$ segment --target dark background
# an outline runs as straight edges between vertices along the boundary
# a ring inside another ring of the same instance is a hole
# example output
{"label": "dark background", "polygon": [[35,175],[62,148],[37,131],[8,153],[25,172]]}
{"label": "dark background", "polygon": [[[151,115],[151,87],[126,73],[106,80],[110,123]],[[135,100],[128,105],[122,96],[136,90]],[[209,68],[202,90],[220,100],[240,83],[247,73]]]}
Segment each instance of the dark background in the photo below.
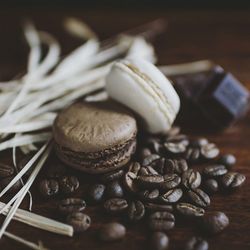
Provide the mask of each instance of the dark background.
{"label": "dark background", "polygon": [[216,9],[220,8],[245,8],[250,6],[250,2],[247,0],[136,0],[76,0],[0,0],[0,6],[23,7],[27,6],[29,7],[33,6],[38,7],[54,6],[58,8],[79,6],[86,7],[95,7],[95,6],[107,8],[114,7],[125,7],[129,8],[133,7],[146,8],[160,8],[164,7],[171,8],[212,8]]}
{"label": "dark background", "polygon": [[[82,42],[70,36],[62,29],[62,24],[65,17],[72,16],[83,19],[97,32],[101,39],[106,39],[120,32],[151,21],[160,17],[167,19],[169,24],[166,32],[155,39],[154,43],[159,64],[172,64],[204,59],[210,59],[234,74],[246,87],[250,90],[250,14],[247,1],[191,1],[186,0],[180,1],[122,1],[79,1],[75,0],[67,1],[20,1],[16,0],[0,1],[0,80],[9,80],[21,72],[25,72],[26,67],[28,47],[24,40],[22,32],[22,21],[26,18],[32,19],[38,29],[50,32],[59,40],[63,50],[63,56]],[[183,132],[193,136],[205,136],[220,147],[222,153],[233,153],[237,158],[237,163],[234,170],[247,175],[247,180],[243,187],[232,194],[228,195],[217,194],[213,196],[209,211],[223,211],[230,217],[230,224],[225,232],[215,237],[204,236],[192,223],[181,223],[173,230],[167,233],[170,238],[170,250],[182,250],[186,240],[197,234],[207,238],[212,250],[250,250],[250,244],[250,140],[250,113],[245,118],[232,127],[220,133],[207,134],[203,131],[197,131],[194,126],[188,129],[183,127]],[[49,249],[94,250],[146,250],[149,233],[145,224],[141,223],[135,226],[127,225],[128,229],[127,235],[123,241],[110,244],[104,244],[95,239],[100,225],[111,220],[100,208],[87,206],[86,213],[92,217],[92,226],[88,231],[70,238],[42,231],[18,222],[12,221],[7,230],[28,240],[36,242],[40,239]],[[57,205],[59,198],[46,200],[42,198],[37,191],[37,183],[33,183],[32,190],[34,201],[33,211],[44,216],[64,221],[58,216]],[[4,237],[0,242],[0,249],[9,250],[23,250],[28,249]],[[84,184],[87,178],[81,177],[81,187],[73,197],[84,197],[86,190]],[[11,153],[4,152],[0,154],[1,161],[11,162]],[[22,203],[21,208],[27,209],[27,199]],[[44,167],[48,168],[55,164],[53,161]],[[122,221],[122,219],[113,218],[113,220]],[[192,123],[198,124],[199,120]]]}

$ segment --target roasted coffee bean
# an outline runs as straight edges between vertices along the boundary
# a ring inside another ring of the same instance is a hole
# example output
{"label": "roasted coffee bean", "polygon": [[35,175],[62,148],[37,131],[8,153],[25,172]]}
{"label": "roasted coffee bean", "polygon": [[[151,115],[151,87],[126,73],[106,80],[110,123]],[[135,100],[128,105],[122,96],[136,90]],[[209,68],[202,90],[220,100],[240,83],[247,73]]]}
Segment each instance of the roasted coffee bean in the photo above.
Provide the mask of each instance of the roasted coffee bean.
{"label": "roasted coffee bean", "polygon": [[222,212],[214,212],[207,214],[203,217],[202,222],[202,228],[204,228],[208,233],[212,234],[216,234],[222,232],[229,224],[229,220],[227,216]]}
{"label": "roasted coffee bean", "polygon": [[153,167],[149,166],[146,167],[146,168],[150,176],[151,175],[159,175],[159,174]]}
{"label": "roasted coffee bean", "polygon": [[138,189],[136,185],[135,181],[137,177],[133,172],[127,172],[124,176],[124,185],[127,190],[133,193],[135,193],[139,190]]}
{"label": "roasted coffee bean", "polygon": [[192,237],[186,244],[184,250],[208,250],[209,248],[208,242],[205,240],[201,238],[197,237]]}
{"label": "roasted coffee bean", "polygon": [[199,217],[204,215],[205,214],[205,210],[203,208],[197,207],[191,204],[187,203],[180,203],[176,205],[176,208],[179,213],[184,216],[193,217]]}
{"label": "roasted coffee bean", "polygon": [[149,245],[150,245],[150,249],[155,250],[166,250],[168,248],[169,244],[169,239],[165,233],[161,232],[155,232],[151,235]]}
{"label": "roasted coffee bean", "polygon": [[177,134],[179,135],[169,136],[167,137],[165,141],[166,142],[179,143],[184,144],[182,145],[187,146],[189,145],[189,141],[186,135],[182,134]]}
{"label": "roasted coffee bean", "polygon": [[87,215],[83,213],[79,212],[75,212],[69,215],[68,216],[66,220],[69,225],[73,226],[74,230],[74,232],[81,232],[85,231],[90,227],[91,223],[91,218]]}
{"label": "roasted coffee bean", "polygon": [[204,207],[204,208],[210,205],[210,199],[208,195],[202,190],[198,188],[196,189],[190,190],[188,191],[188,195],[190,199],[192,202],[193,203],[198,206]]}
{"label": "roasted coffee bean", "polygon": [[140,152],[140,158],[143,159],[152,154],[151,150],[148,148],[142,148]]}
{"label": "roasted coffee bean", "polygon": [[200,149],[195,147],[191,147],[187,149],[185,153],[185,159],[190,162],[195,162],[199,160],[200,156]]}
{"label": "roasted coffee bean", "polygon": [[205,138],[200,138],[193,140],[190,144],[190,146],[194,147],[198,147],[199,148],[208,144],[208,140]]}
{"label": "roasted coffee bean", "polygon": [[67,171],[65,165],[64,165],[61,163],[58,163],[54,164],[50,166],[49,167],[46,173],[46,175],[48,178],[57,179],[61,178],[65,175]]}
{"label": "roasted coffee bean", "polygon": [[124,174],[124,170],[120,169],[120,170],[107,173],[107,174],[102,175],[102,177],[100,179],[102,182],[107,183],[120,179]]}
{"label": "roasted coffee bean", "polygon": [[155,190],[145,190],[138,193],[139,197],[143,200],[150,201],[156,200],[159,196],[159,194],[160,194],[158,189],[153,189]]}
{"label": "roasted coffee bean", "polygon": [[165,163],[164,167],[162,171],[162,175],[163,174],[175,173],[176,167],[176,161],[171,159],[165,159]]}
{"label": "roasted coffee bean", "polygon": [[129,220],[135,222],[141,220],[144,216],[145,212],[145,208],[142,202],[140,201],[134,201],[130,203],[128,207],[128,216]]}
{"label": "roasted coffee bean", "polygon": [[119,213],[124,211],[128,208],[128,204],[126,200],[125,199],[117,198],[112,198],[114,199],[110,199],[106,201],[105,200],[104,206],[105,210],[110,213]]}
{"label": "roasted coffee bean", "polygon": [[156,212],[157,211],[162,211],[173,212],[173,206],[168,204],[159,204],[147,202],[148,203],[144,203],[146,209],[150,211]]}
{"label": "roasted coffee bean", "polygon": [[219,154],[220,152],[216,145],[212,143],[210,143],[203,145],[201,148],[201,155],[206,159],[212,159],[216,158]]}
{"label": "roasted coffee bean", "polygon": [[73,176],[65,176],[60,180],[59,185],[60,183],[60,190],[65,194],[70,194],[77,190],[79,187],[79,181],[77,177]]}
{"label": "roasted coffee bean", "polygon": [[219,186],[217,181],[214,179],[207,179],[204,183],[205,190],[209,193],[214,193],[218,191],[219,190]]}
{"label": "roasted coffee bean", "polygon": [[236,157],[234,155],[230,154],[226,154],[226,155],[221,156],[218,161],[218,163],[223,165],[227,167],[227,168],[231,168],[234,164],[235,166],[236,161]]}
{"label": "roasted coffee bean", "polygon": [[149,175],[148,169],[145,167],[141,167],[141,169],[139,171],[138,175],[142,176],[147,175]]}
{"label": "roasted coffee bean", "polygon": [[102,201],[104,197],[104,193],[106,188],[103,184],[95,184],[91,186],[90,187],[88,191],[88,198],[90,202],[94,203],[98,203]]}
{"label": "roasted coffee bean", "polygon": [[222,179],[222,183],[224,187],[234,189],[239,187],[245,182],[246,178],[246,176],[242,174],[235,172],[230,172],[226,174],[225,174]]}
{"label": "roasted coffee bean", "polygon": [[110,223],[108,223],[102,226],[100,230],[99,235],[100,240],[107,242],[113,242],[111,241],[121,240],[126,234],[126,229],[122,224],[114,222]]}
{"label": "roasted coffee bean", "polygon": [[152,154],[143,159],[142,166],[145,167],[152,164],[153,162],[161,158],[160,157],[158,154]]}
{"label": "roasted coffee bean", "polygon": [[180,174],[181,174],[186,171],[188,170],[188,165],[186,160],[185,159],[181,159],[179,160],[175,160],[175,173]]}
{"label": "roasted coffee bean", "polygon": [[155,212],[150,215],[148,221],[149,228],[154,231],[164,231],[172,229],[175,225],[175,218],[173,214],[163,211],[165,212]]}
{"label": "roasted coffee bean", "polygon": [[176,188],[177,189],[172,189],[163,194],[159,197],[159,200],[165,203],[175,203],[182,197],[183,193],[182,189]]}
{"label": "roasted coffee bean", "polygon": [[133,173],[137,176],[140,170],[141,166],[139,162],[132,162],[129,166],[128,172],[132,172]]}
{"label": "roasted coffee bean", "polygon": [[214,165],[211,165],[204,168],[203,172],[206,176],[211,177],[217,177],[222,176],[228,172],[227,168],[223,165],[219,165],[218,164]]}
{"label": "roasted coffee bean", "polygon": [[40,193],[44,196],[48,196],[47,197],[56,195],[59,191],[59,184],[57,180],[51,179],[44,179],[40,181],[39,185],[39,189]]}
{"label": "roasted coffee bean", "polygon": [[159,159],[156,164],[153,164],[156,166],[154,166],[158,173],[162,175],[168,172],[166,171],[165,160],[166,162],[165,157],[164,159],[163,157]]}
{"label": "roasted coffee bean", "polygon": [[123,193],[123,189],[122,187],[118,181],[115,181],[111,183],[106,187],[105,194],[105,196],[109,198],[118,198],[123,197],[124,191]]}
{"label": "roasted coffee bean", "polygon": [[83,211],[86,207],[86,203],[83,199],[75,198],[66,198],[68,199],[61,200],[59,204],[58,208],[60,212],[61,213],[65,215],[75,212],[79,212]]}
{"label": "roasted coffee bean", "polygon": [[176,174],[168,174],[163,176],[164,177],[164,181],[160,186],[161,189],[165,190],[172,189],[178,186],[181,182],[181,178]]}
{"label": "roasted coffee bean", "polygon": [[164,146],[167,151],[168,152],[174,154],[178,154],[182,153],[186,151],[186,146],[185,144],[181,142],[177,143],[170,142],[166,142],[165,141]]}
{"label": "roasted coffee bean", "polygon": [[164,179],[162,175],[145,175],[143,176],[138,176],[136,180],[136,181],[141,187],[150,188],[159,187],[160,184],[163,183]]}
{"label": "roasted coffee bean", "polygon": [[195,189],[199,187],[201,183],[201,176],[199,172],[197,171],[192,170],[194,169],[188,169],[187,171],[183,172],[182,177],[182,183],[186,188],[191,189]]}
{"label": "roasted coffee bean", "polygon": [[0,179],[12,176],[14,173],[15,172],[13,167],[11,165],[3,164],[1,162],[0,167]]}

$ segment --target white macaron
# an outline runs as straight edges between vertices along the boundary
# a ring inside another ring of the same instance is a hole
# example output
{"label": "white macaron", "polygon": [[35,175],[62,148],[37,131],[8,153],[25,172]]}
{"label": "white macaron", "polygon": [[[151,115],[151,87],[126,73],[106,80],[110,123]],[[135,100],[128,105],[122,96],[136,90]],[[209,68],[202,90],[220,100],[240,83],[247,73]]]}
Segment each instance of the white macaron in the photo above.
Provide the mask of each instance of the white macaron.
{"label": "white macaron", "polygon": [[106,78],[106,88],[109,95],[112,98],[128,107],[137,113],[143,119],[146,130],[151,133],[166,133],[171,127],[180,108],[180,99],[169,80],[165,77],[159,69],[148,61],[136,58],[131,58],[115,62]]}

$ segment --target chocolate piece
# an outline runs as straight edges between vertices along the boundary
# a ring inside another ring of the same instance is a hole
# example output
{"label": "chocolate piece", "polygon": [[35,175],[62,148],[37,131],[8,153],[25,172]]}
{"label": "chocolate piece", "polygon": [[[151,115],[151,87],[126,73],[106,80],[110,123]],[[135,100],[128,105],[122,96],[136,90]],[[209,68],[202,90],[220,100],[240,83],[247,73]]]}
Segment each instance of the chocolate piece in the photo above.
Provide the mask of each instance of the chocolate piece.
{"label": "chocolate piece", "polygon": [[203,120],[205,125],[213,128],[222,129],[227,127],[245,114],[249,106],[249,92],[233,75],[228,72],[225,72],[220,66],[216,66],[211,70],[206,72],[202,72],[194,74],[188,74],[174,77],[173,81],[178,93],[181,96],[182,102],[186,104],[181,106],[187,109],[186,110],[182,109],[182,115],[185,111],[186,117],[191,111],[196,118]]}

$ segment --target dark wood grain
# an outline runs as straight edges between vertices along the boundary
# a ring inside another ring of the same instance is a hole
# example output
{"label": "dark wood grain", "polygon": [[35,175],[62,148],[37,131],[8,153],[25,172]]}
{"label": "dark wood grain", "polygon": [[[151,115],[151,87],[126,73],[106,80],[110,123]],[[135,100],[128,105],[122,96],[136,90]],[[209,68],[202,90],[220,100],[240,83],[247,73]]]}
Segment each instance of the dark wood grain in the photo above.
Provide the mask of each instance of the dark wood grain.
{"label": "dark wood grain", "polygon": [[[80,43],[67,35],[62,29],[61,25],[64,17],[71,15],[83,18],[97,31],[101,38],[106,38],[126,29],[139,25],[159,17],[166,17],[169,22],[169,27],[167,32],[156,39],[155,44],[160,64],[168,64],[208,58],[213,60],[234,74],[250,89],[250,18],[249,11],[203,11],[153,10],[111,10],[83,9],[57,10],[36,9],[22,10],[0,9],[0,79],[7,79],[25,69],[27,50],[21,31],[21,21],[26,17],[33,19],[38,28],[52,32],[59,40],[63,47],[64,54]],[[214,195],[209,211],[222,210],[230,217],[230,227],[222,234],[213,238],[209,238],[210,249],[217,250],[225,249],[230,250],[250,250],[250,132],[250,114],[247,117],[231,128],[222,133],[212,134],[207,135],[210,140],[215,142],[221,147],[222,151],[235,154],[238,160],[235,169],[247,176],[247,181],[241,189],[231,195]],[[125,250],[146,249],[147,245],[146,239],[149,235],[143,224],[128,227],[128,232],[126,237],[123,241],[110,244],[104,244],[96,240],[96,231],[103,222],[111,220],[98,208],[89,208],[85,211],[92,217],[93,225],[89,231],[70,238],[48,233],[13,221],[8,228],[9,231],[33,241],[42,240],[49,249],[116,249]],[[177,228],[168,233],[171,240],[170,249],[182,249],[184,242],[195,233],[200,233],[198,229],[190,224],[177,223]],[[34,196],[34,212],[54,218],[59,219],[56,207],[57,200],[43,200],[36,191],[36,184],[32,188]],[[4,237],[0,242],[0,248],[5,250],[16,249],[26,249],[18,244]],[[85,191],[86,177],[81,176],[81,190],[75,195],[83,198]],[[10,162],[10,154],[6,152],[0,156],[3,161]],[[184,128],[191,135],[206,135],[199,132]],[[27,200],[22,205],[23,209],[27,207]]]}

